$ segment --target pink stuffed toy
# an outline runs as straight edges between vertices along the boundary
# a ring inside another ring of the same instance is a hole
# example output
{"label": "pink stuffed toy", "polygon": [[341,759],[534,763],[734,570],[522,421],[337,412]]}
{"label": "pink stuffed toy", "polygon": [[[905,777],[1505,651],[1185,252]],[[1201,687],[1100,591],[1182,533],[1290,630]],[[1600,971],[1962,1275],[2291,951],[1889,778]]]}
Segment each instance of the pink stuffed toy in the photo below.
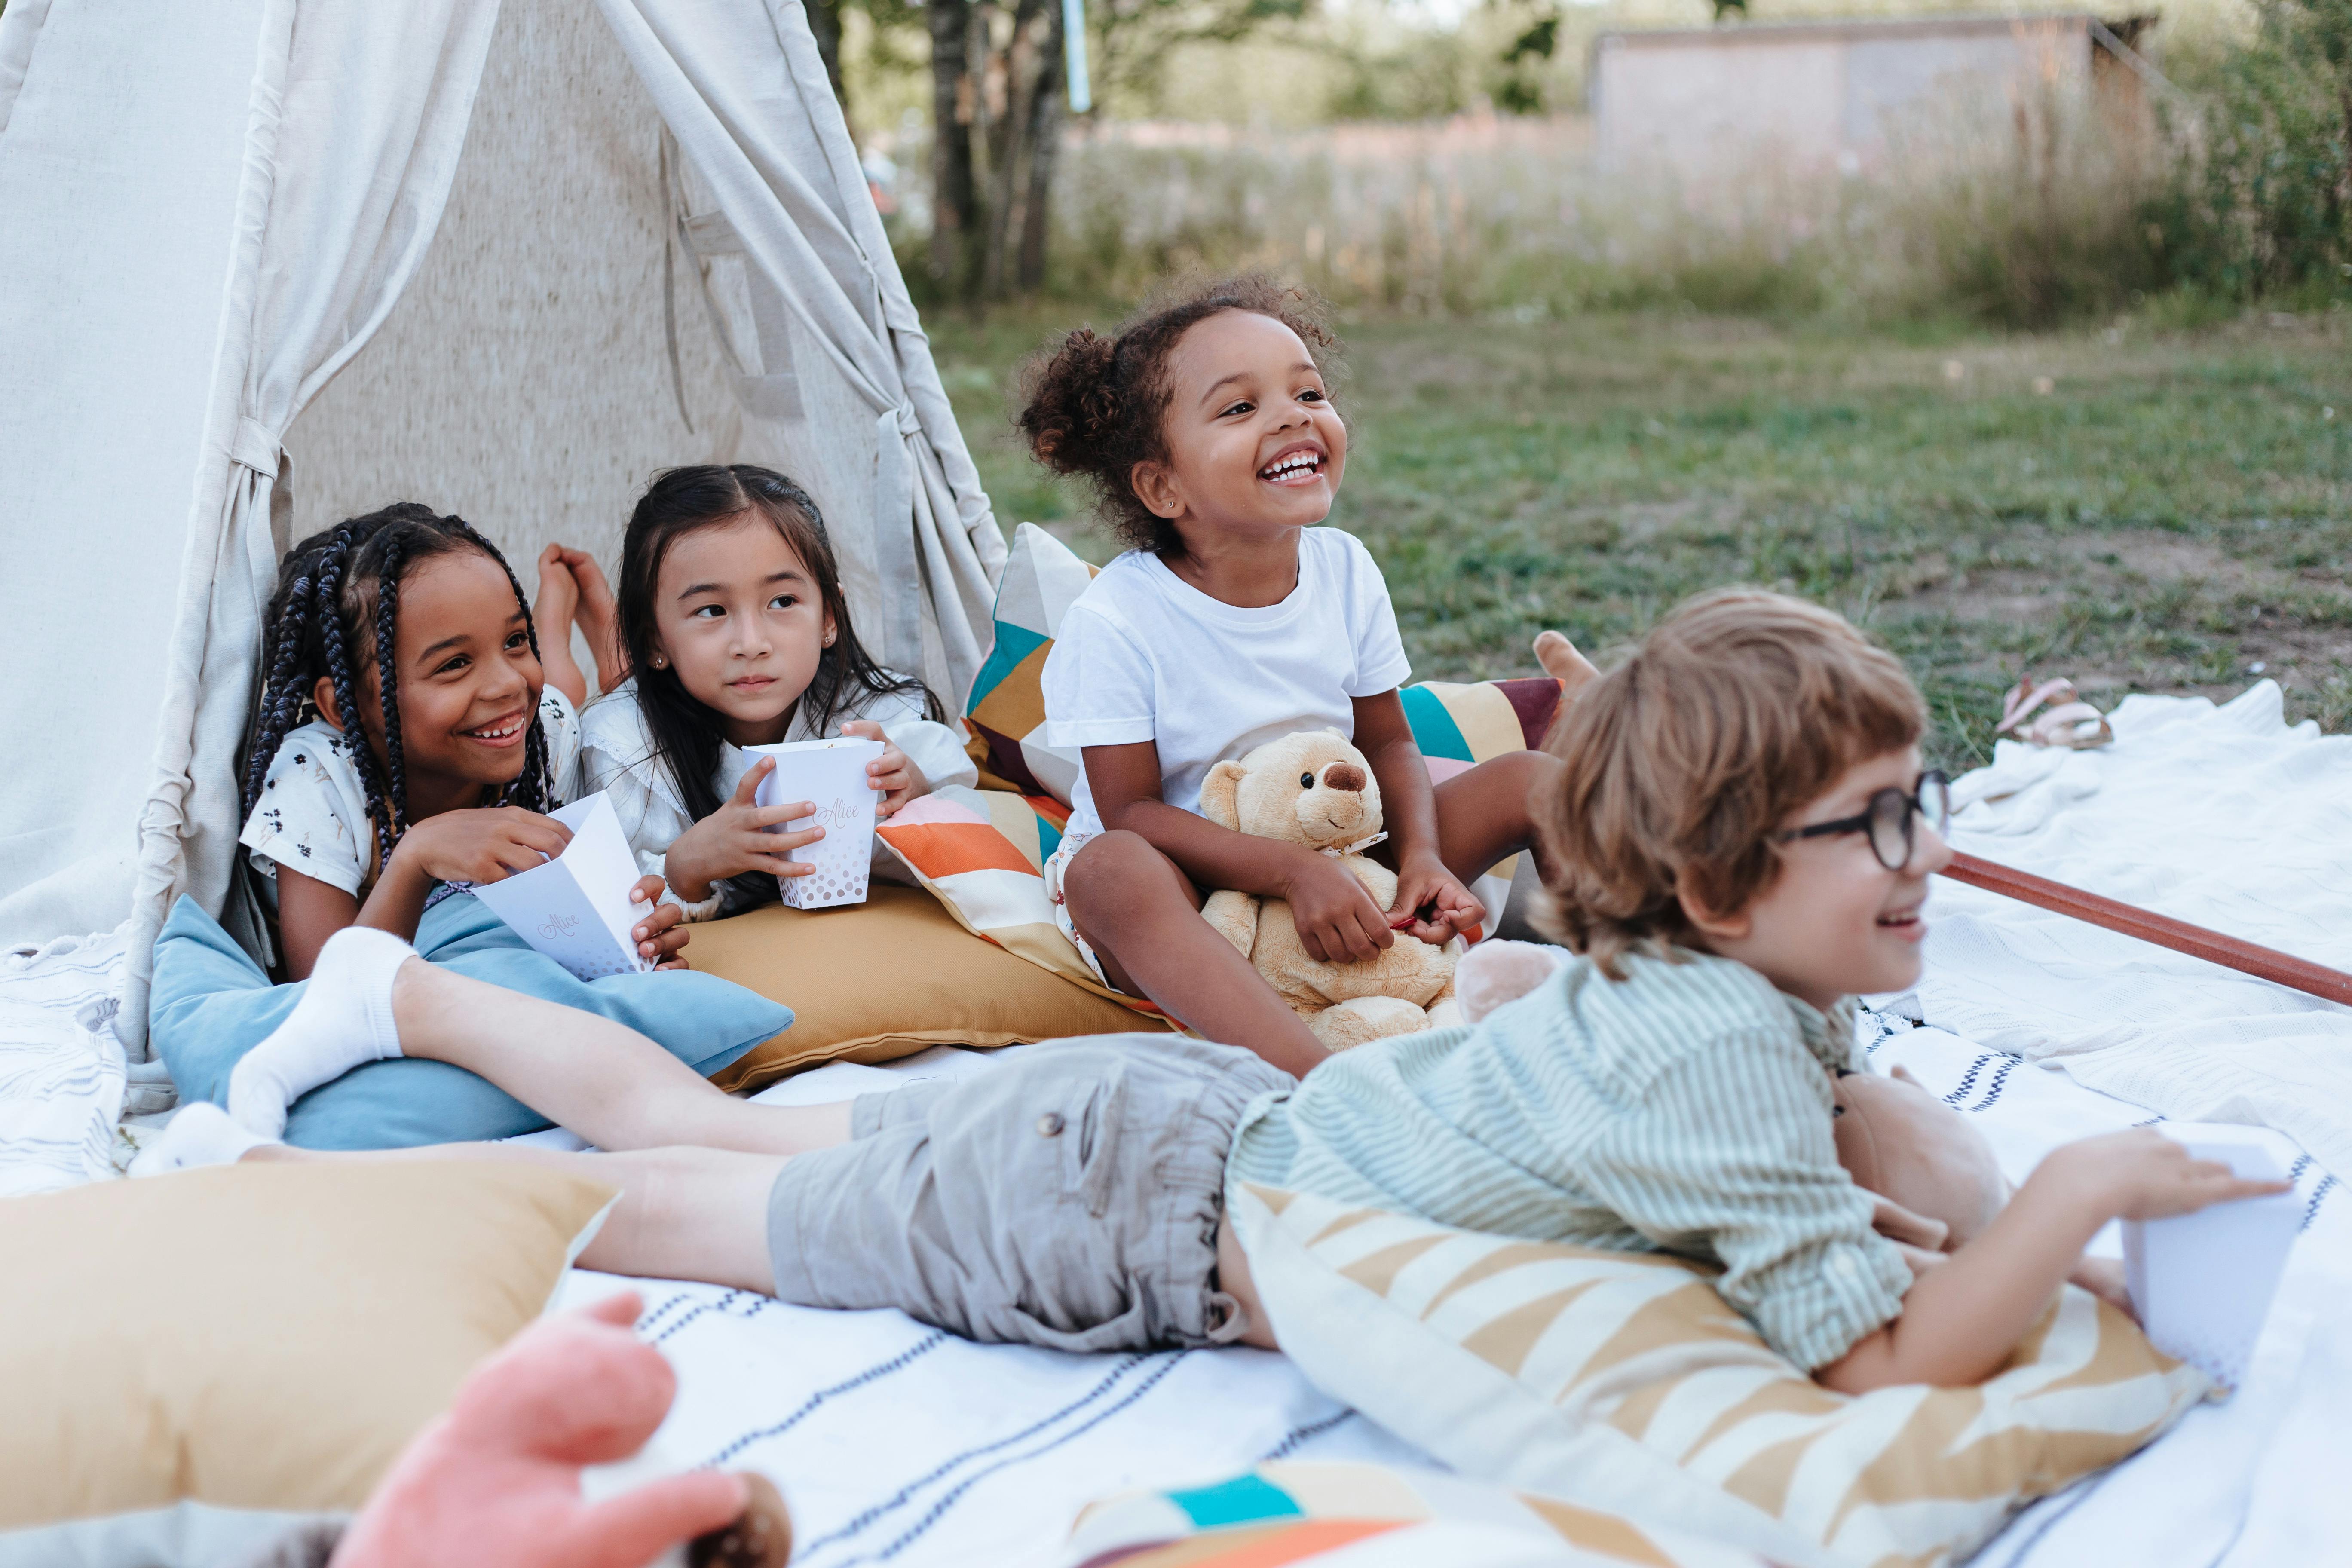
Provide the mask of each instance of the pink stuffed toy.
{"label": "pink stuffed toy", "polygon": [[676,1393],[676,1375],[663,1356],[630,1331],[642,1305],[635,1292],[622,1292],[583,1310],[537,1322],[469,1375],[448,1412],[414,1439],[351,1526],[331,1558],[334,1568],[645,1568],[691,1540],[692,1551],[669,1559],[743,1568],[781,1568],[790,1554],[790,1521],[772,1486],[758,1476],[699,1471],[667,1476],[593,1503],[583,1494],[582,1469],[625,1459],[642,1449],[667,1415]]}

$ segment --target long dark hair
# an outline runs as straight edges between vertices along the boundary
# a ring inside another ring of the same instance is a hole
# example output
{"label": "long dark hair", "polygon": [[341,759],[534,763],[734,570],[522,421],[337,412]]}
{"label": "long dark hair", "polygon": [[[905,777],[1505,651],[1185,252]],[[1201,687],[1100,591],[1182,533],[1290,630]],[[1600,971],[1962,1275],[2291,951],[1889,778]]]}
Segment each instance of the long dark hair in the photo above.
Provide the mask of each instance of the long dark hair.
{"label": "long dark hair", "polygon": [[[302,540],[286,557],[265,617],[264,648],[268,660],[263,690],[256,709],[241,794],[242,813],[248,818],[259,803],[269,767],[287,735],[317,713],[312,696],[320,678],[331,681],[346,744],[362,785],[382,865],[410,824],[400,723],[395,641],[400,584],[417,563],[462,550],[479,550],[504,571],[523,613],[534,658],[540,650],[527,599],[509,563],[492,542],[459,517],[440,515],[421,503],[401,501]],[[501,793],[498,803],[545,813],[556,805],[545,727],[534,705],[527,735],[525,768]],[[362,723],[361,680],[372,661],[379,669],[385,752],[379,760]]]}
{"label": "long dark hair", "polygon": [[[798,700],[813,733],[824,734],[836,715],[864,696],[919,692],[927,717],[943,721],[945,710],[922,681],[885,669],[864,648],[854,629],[835,560],[818,507],[805,490],[786,477],[764,467],[739,464],[688,466],[658,473],[632,512],[624,540],[617,602],[620,631],[634,676],[636,699],[656,755],[672,773],[689,817],[700,822],[722,804],[713,783],[723,741],[720,715],[687,691],[674,667],[656,668],[658,637],[656,600],[659,571],[671,546],[688,534],[752,514],[768,521],[809,570],[836,637],[822,652],[811,683]],[[749,873],[730,880],[731,901],[774,894],[772,878]]]}

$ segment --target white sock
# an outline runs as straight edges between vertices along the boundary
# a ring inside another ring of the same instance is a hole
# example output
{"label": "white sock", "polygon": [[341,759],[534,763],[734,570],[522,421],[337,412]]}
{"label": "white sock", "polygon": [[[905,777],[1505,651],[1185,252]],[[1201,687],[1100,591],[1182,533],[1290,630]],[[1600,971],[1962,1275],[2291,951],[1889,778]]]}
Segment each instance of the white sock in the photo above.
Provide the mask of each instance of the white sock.
{"label": "white sock", "polygon": [[256,1134],[236,1121],[221,1108],[208,1101],[193,1101],[184,1105],[153,1141],[134,1158],[128,1170],[132,1177],[152,1176],[187,1169],[234,1163],[254,1147],[277,1142]]}
{"label": "white sock", "polygon": [[249,1131],[275,1140],[282,1134],[290,1105],[301,1095],[365,1063],[401,1056],[392,1005],[393,980],[401,964],[415,955],[412,945],[385,931],[352,925],[336,932],[323,947],[299,1002],[285,1022],[239,1061],[230,1075],[227,1112]]}

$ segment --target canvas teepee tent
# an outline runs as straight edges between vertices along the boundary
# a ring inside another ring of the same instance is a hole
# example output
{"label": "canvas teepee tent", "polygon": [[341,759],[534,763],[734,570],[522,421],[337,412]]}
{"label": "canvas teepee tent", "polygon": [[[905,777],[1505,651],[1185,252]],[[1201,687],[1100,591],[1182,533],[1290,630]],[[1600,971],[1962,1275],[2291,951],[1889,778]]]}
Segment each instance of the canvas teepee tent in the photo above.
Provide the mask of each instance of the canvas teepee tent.
{"label": "canvas teepee tent", "polygon": [[170,900],[182,891],[221,910],[238,833],[235,768],[253,687],[261,607],[289,539],[395,498],[462,512],[500,542],[529,581],[530,554],[558,537],[612,561],[631,500],[654,468],[688,460],[758,460],[785,468],[813,489],[834,533],[862,633],[879,657],[958,700],[976,670],[1003,542],[948,405],[798,0],[12,0],[0,17],[0,944],[131,924],[134,980]]}

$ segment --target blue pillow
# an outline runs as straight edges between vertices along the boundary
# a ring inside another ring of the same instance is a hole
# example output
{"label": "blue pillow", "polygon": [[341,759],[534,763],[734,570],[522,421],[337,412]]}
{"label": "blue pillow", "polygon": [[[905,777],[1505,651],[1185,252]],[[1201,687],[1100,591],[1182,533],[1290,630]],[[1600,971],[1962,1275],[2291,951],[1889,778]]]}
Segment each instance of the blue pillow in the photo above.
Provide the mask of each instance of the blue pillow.
{"label": "blue pillow", "polygon": [[[707,1079],[790,1026],[792,1010],[716,975],[673,971],[583,981],[533,950],[472,895],[445,897],[421,921],[415,944],[424,958],[479,980],[607,1017],[646,1035]],[[150,1008],[150,1041],[184,1098],[226,1103],[229,1075],[236,1063],[290,1013],[300,994],[299,984],[277,985],[200,907],[184,897],[176,904],[156,946]],[[437,1061],[400,1058],[364,1066],[302,1097],[290,1110],[286,1141],[315,1149],[376,1149],[499,1139],[546,1129],[550,1121],[470,1071]],[[567,1043],[561,1037],[547,1038],[544,1048],[560,1053]]]}

